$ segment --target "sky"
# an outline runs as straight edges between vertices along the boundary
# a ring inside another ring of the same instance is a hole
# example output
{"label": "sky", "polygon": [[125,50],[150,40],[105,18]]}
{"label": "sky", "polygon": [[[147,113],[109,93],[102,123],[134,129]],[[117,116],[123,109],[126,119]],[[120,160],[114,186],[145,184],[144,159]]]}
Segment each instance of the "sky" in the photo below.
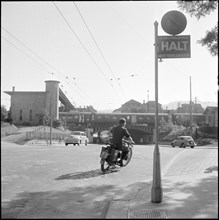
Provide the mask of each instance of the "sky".
{"label": "sky", "polygon": [[[158,35],[170,36],[161,28],[161,20],[165,13],[174,10],[180,11],[176,1],[66,1],[44,1],[40,2],[32,1],[1,1],[1,105],[5,105],[9,109],[11,97],[3,92],[12,90],[13,85],[16,91],[45,91],[45,80],[58,80],[60,87],[71,102],[77,107],[82,107],[92,105],[96,110],[115,109],[119,108],[126,102],[133,99],[141,103],[155,100],[155,83],[154,22],[158,21]],[[192,100],[207,102],[217,102],[218,87],[217,83],[218,69],[218,57],[213,57],[206,48],[196,42],[205,36],[206,31],[213,28],[218,20],[217,10],[199,20],[183,12],[187,20],[186,29],[178,35],[190,35],[191,41],[191,58],[173,58],[165,59],[158,63],[158,102],[163,106],[171,102],[181,100],[190,101],[190,78],[191,76]]]}

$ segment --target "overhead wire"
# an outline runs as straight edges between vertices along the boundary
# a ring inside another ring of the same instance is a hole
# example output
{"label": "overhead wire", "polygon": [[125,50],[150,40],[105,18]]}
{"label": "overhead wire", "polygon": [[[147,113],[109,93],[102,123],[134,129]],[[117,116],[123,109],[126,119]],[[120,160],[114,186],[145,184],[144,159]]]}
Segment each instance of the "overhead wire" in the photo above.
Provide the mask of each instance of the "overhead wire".
{"label": "overhead wire", "polygon": [[[68,84],[70,83],[65,80],[69,77],[64,76],[60,71],[59,71],[42,58],[27,46],[20,40],[12,34],[5,28],[1,26],[2,29],[4,30],[11,36],[15,39],[28,50],[32,53],[38,58],[49,66],[58,73],[63,76],[66,83]],[[88,99],[81,88],[74,82],[73,83],[80,91],[83,97],[88,100]],[[26,52],[24,52],[18,48],[10,42],[7,40],[8,42],[14,46],[23,53],[28,56],[30,56],[24,53]],[[47,69],[47,71],[49,71],[48,68],[47,68],[36,61],[37,60],[32,59],[36,62],[40,65]],[[61,80],[64,80],[57,75],[57,74],[52,73],[50,74],[55,75]],[[33,59],[31,57],[29,58]],[[4,39],[6,40],[5,37]]]}
{"label": "overhead wire", "polygon": [[[142,43],[146,44],[144,43],[146,42],[141,34],[139,34],[139,33],[131,24],[127,22],[125,18],[120,15],[117,10],[108,3],[107,4],[117,15],[130,29],[134,32],[139,39],[141,39]],[[141,69],[144,67],[142,65]],[[136,72],[140,73],[138,72],[140,72],[140,70]],[[139,74],[137,74],[139,75],[141,74]]]}
{"label": "overhead wire", "polygon": [[113,76],[113,77],[118,84],[122,92],[124,97],[125,97],[125,94],[121,86],[118,82],[116,77],[112,70],[112,69],[106,59],[101,50],[90,29],[87,24],[78,7],[74,1],[73,2],[73,3],[75,6],[81,18],[92,38],[97,48],[105,62],[108,67],[110,71]]}
{"label": "overhead wire", "polygon": [[8,40],[1,35],[1,39],[2,38],[14,47],[22,53],[28,57],[39,65],[41,66],[48,71],[49,71],[49,69],[43,65],[41,64],[31,57],[26,53],[19,48]]}
{"label": "overhead wire", "polygon": [[[65,76],[59,72],[47,62],[38,55],[32,50],[28,47],[22,42],[12,34],[4,28],[2,27],[4,30],[14,38],[26,48],[32,53],[36,56],[42,61],[46,63],[47,65],[51,67],[63,76],[65,77],[65,82],[71,86],[73,88],[69,82],[67,81],[66,80],[66,76]],[[61,80],[64,80],[57,75],[58,74],[51,73],[51,72],[46,66],[41,64],[31,57],[26,53],[19,48],[8,40],[1,35],[1,37],[14,47],[22,53],[29,57],[31,59],[39,65],[48,71],[50,74],[55,75]],[[82,91],[80,87],[76,84],[74,83],[80,91]],[[84,98],[88,100],[88,98],[86,96],[82,95],[83,97]]]}
{"label": "overhead wire", "polygon": [[[100,71],[105,78],[107,82],[111,85],[112,88],[113,86],[105,74],[96,62],[92,56],[82,42],[73,29],[66,19],[62,12],[61,12],[57,6],[54,2],[53,0],[53,3],[55,7],[58,11],[68,26],[73,34],[79,42],[80,44],[88,55],[93,62]],[[113,89],[113,93],[114,92],[117,97],[119,95],[115,93],[117,92]]]}
{"label": "overhead wire", "polygon": [[41,57],[28,47],[16,37],[8,31],[8,30],[1,26],[1,28],[7,32],[8,34],[14,38],[22,45],[28,50],[32,53],[42,61],[52,68],[54,70],[57,72],[59,72],[62,76],[66,77],[58,71],[46,61],[43,59]]}
{"label": "overhead wire", "polygon": [[53,3],[54,5],[58,11],[61,15],[64,20],[70,29],[71,31],[79,42],[83,48],[86,52],[97,67],[101,72],[107,81],[108,81],[108,79],[105,75],[104,73],[100,68],[89,52],[87,49],[76,34],[75,32],[70,25],[63,14],[62,13],[54,2]]}

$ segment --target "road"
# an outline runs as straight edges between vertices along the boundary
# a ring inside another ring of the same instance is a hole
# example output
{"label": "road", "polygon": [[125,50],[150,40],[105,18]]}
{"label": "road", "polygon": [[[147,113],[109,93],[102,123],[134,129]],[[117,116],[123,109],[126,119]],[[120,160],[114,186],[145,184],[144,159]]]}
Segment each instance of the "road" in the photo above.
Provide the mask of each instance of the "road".
{"label": "road", "polygon": [[[103,145],[91,144],[87,146],[64,146],[64,144],[42,145],[18,145],[6,142],[2,142],[1,152],[2,182],[2,218],[99,218],[103,213],[103,211],[109,201],[113,199],[121,199],[123,194],[128,193],[132,194],[138,190],[135,186],[136,183],[144,182],[152,179],[153,167],[153,157],[154,145],[135,145],[132,159],[130,163],[127,167],[122,168],[117,172],[112,172],[104,175],[100,169],[100,159],[99,154]],[[216,164],[217,147],[209,145],[205,147],[189,148],[184,149],[167,146],[159,146],[160,151],[161,169],[162,175],[171,175],[171,172],[182,174],[187,172],[189,167],[195,163],[197,170],[201,172],[208,167],[202,167],[202,161],[208,159],[208,163],[209,167]],[[174,170],[174,164],[181,163],[181,169]]]}

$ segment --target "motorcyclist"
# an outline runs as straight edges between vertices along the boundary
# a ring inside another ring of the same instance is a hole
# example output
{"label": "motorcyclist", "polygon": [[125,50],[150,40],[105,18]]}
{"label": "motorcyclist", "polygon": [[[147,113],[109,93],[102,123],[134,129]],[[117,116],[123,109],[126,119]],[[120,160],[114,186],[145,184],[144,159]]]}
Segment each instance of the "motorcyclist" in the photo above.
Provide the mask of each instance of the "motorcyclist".
{"label": "motorcyclist", "polygon": [[122,140],[125,136],[131,143],[135,143],[134,142],[128,131],[125,127],[126,123],[126,119],[125,118],[121,118],[119,121],[119,125],[113,127],[109,130],[112,134],[112,136],[110,142],[116,145],[116,149],[122,151],[122,154],[120,162],[120,166],[123,166],[123,162],[122,162],[126,157],[128,153],[129,152],[128,147],[124,146]]}

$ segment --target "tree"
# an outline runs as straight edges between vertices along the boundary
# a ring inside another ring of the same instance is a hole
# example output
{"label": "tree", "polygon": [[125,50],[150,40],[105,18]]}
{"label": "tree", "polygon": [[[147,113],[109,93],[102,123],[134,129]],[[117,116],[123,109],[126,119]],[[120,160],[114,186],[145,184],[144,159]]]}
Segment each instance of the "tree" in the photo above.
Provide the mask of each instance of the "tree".
{"label": "tree", "polygon": [[8,112],[5,106],[3,105],[1,105],[1,121],[5,121],[3,120],[7,117],[8,113]]}
{"label": "tree", "polygon": [[[210,1],[202,0],[200,1],[177,1],[178,7],[183,11],[190,14],[192,16],[190,17],[195,16],[198,20],[202,17],[204,17],[217,9],[218,5],[218,1]],[[197,43],[201,44],[202,46],[206,46],[212,56],[214,56],[218,55],[218,23],[217,23],[214,28],[213,27],[210,31],[206,31],[206,35],[204,37],[197,41]]]}

